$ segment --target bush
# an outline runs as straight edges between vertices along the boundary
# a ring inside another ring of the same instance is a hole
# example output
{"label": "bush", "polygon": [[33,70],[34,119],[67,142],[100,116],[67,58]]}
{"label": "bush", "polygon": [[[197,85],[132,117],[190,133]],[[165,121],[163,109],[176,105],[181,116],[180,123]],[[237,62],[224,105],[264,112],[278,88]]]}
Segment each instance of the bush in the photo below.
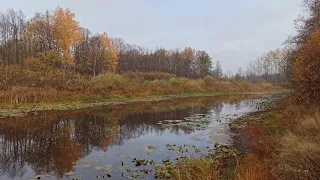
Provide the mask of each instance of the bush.
{"label": "bush", "polygon": [[212,87],[215,85],[215,79],[214,78],[210,76],[207,76],[203,79],[205,83],[205,86]]}
{"label": "bush", "polygon": [[170,78],[177,77],[173,74],[162,72],[127,72],[123,74],[123,76],[132,79],[139,79],[151,81],[156,80],[169,80]]}
{"label": "bush", "polygon": [[27,77],[26,79],[25,70],[24,72],[22,68],[16,66],[12,66],[10,67],[4,68],[0,68],[0,90],[5,90],[13,86],[15,86],[19,84],[22,84],[28,81]]}
{"label": "bush", "polygon": [[270,83],[265,82],[258,84],[264,89],[268,89],[272,88],[272,84]]}
{"label": "bush", "polygon": [[104,92],[109,91],[115,88],[124,88],[127,86],[128,80],[127,80],[120,75],[111,73],[102,73],[97,76],[92,78],[90,84],[91,89],[96,90],[100,90]]}

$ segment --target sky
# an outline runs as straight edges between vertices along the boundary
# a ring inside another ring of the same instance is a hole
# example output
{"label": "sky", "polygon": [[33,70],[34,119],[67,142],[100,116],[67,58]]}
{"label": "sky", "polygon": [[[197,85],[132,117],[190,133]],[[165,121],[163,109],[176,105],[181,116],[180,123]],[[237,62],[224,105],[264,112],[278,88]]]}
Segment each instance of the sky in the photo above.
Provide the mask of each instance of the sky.
{"label": "sky", "polygon": [[240,67],[245,69],[250,61],[254,60],[265,52],[273,49],[280,48],[287,37],[295,32],[293,22],[301,12],[302,8],[302,0],[88,0],[9,0],[1,0],[0,12],[4,12],[9,9],[22,10],[28,18],[32,17],[35,12],[44,12],[47,10],[53,10],[58,6],[71,9],[76,15],[76,20],[80,22],[80,25],[88,29],[93,33],[100,33],[107,32],[109,36],[123,38],[127,43],[134,44],[151,49],[155,49],[159,47],[170,49],[183,48],[189,46],[198,50],[205,50],[212,58],[213,63],[220,61],[225,72],[230,71],[235,72]]}

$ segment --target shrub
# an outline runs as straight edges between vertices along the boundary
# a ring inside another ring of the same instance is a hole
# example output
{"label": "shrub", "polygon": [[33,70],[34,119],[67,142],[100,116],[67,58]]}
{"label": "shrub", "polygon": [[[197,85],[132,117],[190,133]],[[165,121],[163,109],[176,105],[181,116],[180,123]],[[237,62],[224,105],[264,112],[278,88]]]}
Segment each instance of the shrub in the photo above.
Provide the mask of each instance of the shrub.
{"label": "shrub", "polygon": [[263,82],[264,83],[260,83],[259,86],[260,86],[264,89],[269,89],[273,86],[272,85],[271,83]]}
{"label": "shrub", "polygon": [[151,81],[156,80],[169,80],[170,78],[177,77],[173,74],[162,72],[127,72],[123,74],[123,76],[132,79],[139,79]]}
{"label": "shrub", "polygon": [[203,79],[205,83],[205,86],[212,87],[215,85],[215,79],[214,78],[210,76],[207,76]]}
{"label": "shrub", "polygon": [[171,86],[177,87],[180,88],[178,87],[182,88],[185,87],[187,82],[188,82],[188,79],[186,78],[173,78],[175,77],[171,78],[170,77],[169,81],[168,81]]}
{"label": "shrub", "polygon": [[0,90],[5,90],[13,86],[27,82],[27,79],[25,74],[22,68],[15,66],[9,66],[11,67],[4,68],[0,68]]}
{"label": "shrub", "polygon": [[97,76],[92,78],[90,84],[91,89],[104,91],[103,92],[111,90],[115,88],[125,88],[127,85],[128,81],[120,75],[111,73],[102,73]]}

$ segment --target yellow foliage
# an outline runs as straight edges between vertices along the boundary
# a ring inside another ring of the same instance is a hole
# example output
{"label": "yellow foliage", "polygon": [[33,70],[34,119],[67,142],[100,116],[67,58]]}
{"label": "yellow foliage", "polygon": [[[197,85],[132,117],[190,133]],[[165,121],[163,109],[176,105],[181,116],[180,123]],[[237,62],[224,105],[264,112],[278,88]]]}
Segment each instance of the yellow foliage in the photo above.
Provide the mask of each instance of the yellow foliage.
{"label": "yellow foliage", "polygon": [[81,43],[82,39],[82,30],[78,22],[73,18],[75,18],[75,14],[70,11],[70,9],[65,9],[58,7],[54,12],[53,17],[52,15],[53,30],[53,34],[56,39],[61,52],[66,59],[67,60],[67,64],[69,65],[73,64],[73,57],[71,53],[71,48]]}
{"label": "yellow foliage", "polygon": [[103,70],[108,71],[115,72],[118,62],[117,63],[118,58],[118,54],[119,54],[117,46],[110,41],[110,39],[107,34],[108,33],[104,33],[104,34],[100,36],[100,45],[102,50],[106,52],[106,56],[103,58],[105,58],[103,63],[105,64]]}

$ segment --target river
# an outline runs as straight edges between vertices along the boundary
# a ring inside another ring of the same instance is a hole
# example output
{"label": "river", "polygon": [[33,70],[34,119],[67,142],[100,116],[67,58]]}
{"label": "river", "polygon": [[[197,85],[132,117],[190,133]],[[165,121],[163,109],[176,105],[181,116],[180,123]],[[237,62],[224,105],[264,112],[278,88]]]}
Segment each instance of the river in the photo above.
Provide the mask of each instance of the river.
{"label": "river", "polygon": [[[8,117],[0,119],[0,180],[23,179],[128,179],[133,179],[133,173],[139,174],[139,178],[154,179],[154,166],[168,159],[205,156],[216,143],[233,147],[236,143],[234,137],[235,133],[229,127],[230,122],[242,116],[259,110],[261,103],[270,101],[270,97],[258,95],[237,95],[233,96],[223,96],[209,97],[187,98],[153,102],[138,102],[127,104],[104,106],[72,111],[58,111],[36,112],[24,117]],[[135,160],[146,160],[141,164]]]}

